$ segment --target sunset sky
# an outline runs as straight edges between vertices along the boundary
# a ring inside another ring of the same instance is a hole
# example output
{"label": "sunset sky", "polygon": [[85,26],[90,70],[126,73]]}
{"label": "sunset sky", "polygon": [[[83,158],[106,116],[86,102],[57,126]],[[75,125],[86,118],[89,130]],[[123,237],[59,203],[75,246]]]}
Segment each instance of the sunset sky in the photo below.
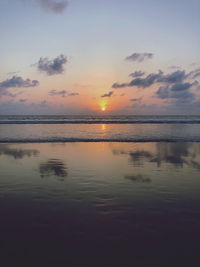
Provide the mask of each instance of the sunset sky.
{"label": "sunset sky", "polygon": [[72,0],[68,1],[44,0],[0,0],[0,49],[1,53],[0,70],[0,114],[143,114],[200,114],[200,55],[199,51],[200,41],[199,29],[200,25],[200,0],[109,0]]}

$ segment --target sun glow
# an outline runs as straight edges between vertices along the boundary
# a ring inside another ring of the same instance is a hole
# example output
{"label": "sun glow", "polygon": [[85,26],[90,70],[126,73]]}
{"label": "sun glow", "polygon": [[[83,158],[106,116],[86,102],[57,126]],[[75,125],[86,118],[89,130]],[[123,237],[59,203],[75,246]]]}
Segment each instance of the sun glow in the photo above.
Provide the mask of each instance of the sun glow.
{"label": "sun glow", "polygon": [[104,107],[102,107],[101,110],[104,111],[107,109]]}

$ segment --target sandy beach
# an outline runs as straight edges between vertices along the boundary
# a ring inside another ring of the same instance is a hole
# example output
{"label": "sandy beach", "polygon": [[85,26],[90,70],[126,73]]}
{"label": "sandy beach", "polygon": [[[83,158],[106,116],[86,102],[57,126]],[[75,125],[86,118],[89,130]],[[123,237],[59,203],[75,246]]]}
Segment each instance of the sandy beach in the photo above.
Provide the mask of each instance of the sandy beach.
{"label": "sandy beach", "polygon": [[200,200],[199,192],[200,148],[200,143],[154,143],[107,143],[49,143],[41,144],[0,144],[0,189],[1,203],[0,207],[1,219],[0,223],[1,241],[0,247],[5,259],[14,264],[16,260],[24,264],[31,260],[29,266],[34,266],[39,259],[43,262],[54,265],[58,261],[71,266],[81,266],[82,261],[89,266],[102,266],[107,262],[111,266],[123,266],[124,260],[128,259],[126,266],[147,266],[149,259],[152,263],[167,267],[172,260],[185,266],[197,257],[197,242],[200,235],[200,214],[199,210]]}

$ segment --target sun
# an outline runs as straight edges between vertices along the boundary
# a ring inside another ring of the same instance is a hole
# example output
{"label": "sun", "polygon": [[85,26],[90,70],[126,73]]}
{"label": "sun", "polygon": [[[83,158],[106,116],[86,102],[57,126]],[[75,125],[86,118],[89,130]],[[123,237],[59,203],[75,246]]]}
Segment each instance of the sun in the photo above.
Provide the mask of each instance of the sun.
{"label": "sun", "polygon": [[106,109],[107,108],[103,107],[102,106],[101,111],[105,111]]}

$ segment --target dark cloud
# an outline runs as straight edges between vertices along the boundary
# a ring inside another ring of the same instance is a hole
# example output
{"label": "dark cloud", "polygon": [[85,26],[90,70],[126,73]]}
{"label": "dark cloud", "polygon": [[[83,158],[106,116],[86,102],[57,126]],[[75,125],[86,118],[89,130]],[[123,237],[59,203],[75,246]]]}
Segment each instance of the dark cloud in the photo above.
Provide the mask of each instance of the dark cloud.
{"label": "dark cloud", "polygon": [[48,101],[44,100],[42,101],[37,105],[41,107],[47,106],[47,102]]}
{"label": "dark cloud", "polygon": [[78,96],[80,94],[76,92],[71,92],[73,93],[68,93],[68,96]]}
{"label": "dark cloud", "polygon": [[65,90],[58,91],[56,90],[51,90],[49,93],[50,96],[60,96],[64,97],[69,96],[77,96],[80,94],[76,92],[67,93],[67,91]]}
{"label": "dark cloud", "polygon": [[53,12],[54,13],[59,14],[64,12],[68,5],[68,2],[67,1],[63,1],[47,0],[38,0],[38,1],[43,9],[49,11]]}
{"label": "dark cloud", "polygon": [[133,98],[129,100],[133,102],[138,102],[139,100],[139,103],[142,99],[142,97],[138,98]]}
{"label": "dark cloud", "polygon": [[[198,90],[200,88],[199,83],[196,79],[200,74],[200,69],[196,69],[187,74],[185,70],[177,70],[171,73],[167,74],[161,71],[157,73],[152,73],[144,77],[136,77],[131,81],[127,83],[114,83],[112,87],[116,89],[119,88],[129,87],[148,88],[153,85],[157,84],[163,85],[159,87],[156,93],[156,97],[165,100],[165,103],[170,105],[173,109],[173,105],[177,109],[187,107],[192,104],[192,108],[196,109],[198,105],[198,101],[196,99],[196,95],[194,89]],[[141,104],[136,98],[130,99],[133,103],[132,108],[138,108],[142,109],[147,108],[146,106]]]}
{"label": "dark cloud", "polygon": [[47,58],[40,58],[38,64],[37,62],[37,67],[39,71],[44,72],[48,75],[51,76],[51,75],[62,74],[64,71],[64,66],[67,62],[67,57],[61,54],[59,56],[52,60],[50,60],[46,57]]}
{"label": "dark cloud", "polygon": [[176,84],[171,87],[171,91],[182,91],[190,89],[189,88],[193,86],[193,84],[191,83],[180,83]]}
{"label": "dark cloud", "polygon": [[172,86],[163,86],[158,89],[156,93],[157,97],[161,99],[167,99],[172,98],[176,99],[180,102],[190,102],[195,99],[195,94],[189,91],[189,89],[195,84],[193,83],[177,83],[179,84],[175,84]]}
{"label": "dark cloud", "polygon": [[50,96],[60,96],[65,97],[66,96],[67,92],[66,90],[59,91],[55,90],[51,90],[49,93]]}
{"label": "dark cloud", "polygon": [[159,73],[155,74],[153,73],[148,75],[147,77],[143,78],[136,78],[131,81],[132,82],[126,83],[121,83],[123,84],[115,83],[112,86],[112,88],[118,89],[117,88],[131,87],[135,86],[143,88],[145,88],[149,87],[155,83],[163,76],[163,72],[159,71]]}
{"label": "dark cloud", "polygon": [[140,77],[145,75],[145,72],[139,71],[135,71],[135,72],[130,74],[129,76],[135,78]]}
{"label": "dark cloud", "polygon": [[190,72],[188,75],[188,77],[193,78],[191,79],[195,79],[200,76],[200,68],[199,68],[195,70]]}
{"label": "dark cloud", "polygon": [[14,76],[13,77],[2,82],[0,82],[0,97],[5,96],[12,97],[10,98],[15,98],[23,92],[17,92],[13,93],[9,91],[10,88],[14,89],[18,88],[22,88],[35,87],[39,85],[39,82],[36,80],[32,80],[28,79],[24,80],[22,77]]}
{"label": "dark cloud", "polygon": [[110,92],[106,94],[106,93],[100,97],[103,97],[101,98],[107,97],[111,97],[112,96],[114,92],[112,91],[110,91]]}
{"label": "dark cloud", "polygon": [[[126,83],[114,83],[112,86],[112,88],[118,89],[116,88],[132,87],[134,86],[142,88],[146,88],[151,86],[156,83],[173,84],[179,84],[183,83],[186,79],[190,78],[194,79],[200,76],[200,69],[196,69],[198,70],[193,71],[188,74],[184,71],[178,70],[166,75],[161,71],[160,71],[157,73],[152,73],[145,77],[137,77],[130,82]],[[129,76],[134,76],[134,73]]]}
{"label": "dark cloud", "polygon": [[32,80],[32,81],[29,79],[24,80],[22,77],[18,76],[13,76],[13,77],[4,81],[0,83],[0,89],[15,88],[23,88],[34,87],[39,85],[39,82],[36,80]]}
{"label": "dark cloud", "polygon": [[27,99],[20,99],[19,102],[23,103],[27,101]]}
{"label": "dark cloud", "polygon": [[12,98],[16,98],[18,94],[19,93],[16,93],[14,94],[5,89],[1,90],[0,91],[0,97],[3,96],[7,96]]}
{"label": "dark cloud", "polygon": [[170,83],[179,83],[184,81],[187,77],[186,73],[184,72],[186,71],[182,71],[178,70],[177,71],[170,73],[172,74],[165,75],[161,75],[160,79],[159,77],[157,81],[159,82]]}
{"label": "dark cloud", "polygon": [[151,53],[136,53],[132,54],[132,55],[125,58],[125,60],[129,61],[138,62],[142,62],[147,59],[151,59],[153,58],[153,54]]}

